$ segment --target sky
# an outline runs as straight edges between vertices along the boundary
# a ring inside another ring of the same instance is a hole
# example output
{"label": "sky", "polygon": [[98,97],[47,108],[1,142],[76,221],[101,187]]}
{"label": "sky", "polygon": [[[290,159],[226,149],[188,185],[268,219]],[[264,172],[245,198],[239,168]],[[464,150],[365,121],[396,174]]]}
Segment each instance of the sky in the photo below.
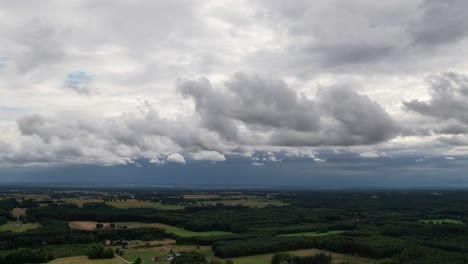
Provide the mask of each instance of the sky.
{"label": "sky", "polygon": [[403,0],[385,1],[363,0],[254,0],[96,1],[92,0],[46,1],[0,0],[0,165],[0,182],[84,182],[225,185],[324,186],[401,186],[468,187],[468,4],[465,0]]}

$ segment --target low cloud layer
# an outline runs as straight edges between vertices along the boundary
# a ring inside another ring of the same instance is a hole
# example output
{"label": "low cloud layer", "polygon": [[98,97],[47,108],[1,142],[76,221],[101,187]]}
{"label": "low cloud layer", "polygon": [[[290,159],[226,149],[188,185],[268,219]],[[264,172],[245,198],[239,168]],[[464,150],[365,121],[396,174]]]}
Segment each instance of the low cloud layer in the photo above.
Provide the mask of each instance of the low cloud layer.
{"label": "low cloud layer", "polygon": [[139,158],[166,160],[170,162],[185,163],[185,154],[192,159],[219,162],[226,161],[225,154],[238,154],[247,155],[252,152],[275,148],[279,151],[291,152],[297,147],[330,146],[342,146],[375,144],[388,140],[397,135],[397,126],[384,109],[366,96],[360,95],[349,88],[338,86],[321,88],[314,99],[308,99],[289,88],[285,82],[279,79],[269,79],[238,73],[219,87],[214,87],[206,77],[195,81],[178,81],[178,89],[185,98],[194,102],[194,111],[191,115],[180,116],[174,119],[163,117],[146,102],[141,112],[127,113],[115,118],[99,119],[91,117],[82,117],[71,114],[52,117],[36,114],[23,117],[17,120],[19,136],[22,140],[10,153],[1,155],[4,162],[24,164],[38,162],[91,163],[116,164],[127,163]]}

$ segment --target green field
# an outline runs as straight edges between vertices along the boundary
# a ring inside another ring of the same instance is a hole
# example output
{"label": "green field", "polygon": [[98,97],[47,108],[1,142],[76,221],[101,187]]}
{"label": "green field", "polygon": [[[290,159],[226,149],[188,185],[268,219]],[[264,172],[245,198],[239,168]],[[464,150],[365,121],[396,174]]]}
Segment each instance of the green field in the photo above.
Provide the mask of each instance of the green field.
{"label": "green field", "polygon": [[231,235],[234,233],[223,231],[213,231],[195,232],[191,231],[182,229],[179,229],[175,230],[167,230],[167,232],[172,233],[178,236],[183,237],[205,236],[216,236],[227,235]]}
{"label": "green field", "polygon": [[[322,250],[312,249],[305,249],[307,250],[302,250],[288,251],[288,253],[298,256],[308,256],[320,253],[321,252],[332,255],[332,264],[340,264],[344,262],[348,262],[350,264],[374,264],[375,260],[368,259],[354,256],[335,253],[330,252]],[[271,259],[274,254],[261,254],[263,255],[245,256],[246,257],[231,258],[235,264],[271,264]],[[217,258],[215,259],[222,260]]]}
{"label": "green field", "polygon": [[462,221],[453,219],[426,219],[424,220],[420,220],[420,222],[431,224],[465,224]]}
{"label": "green field", "polygon": [[3,225],[0,225],[0,232],[5,232],[9,231],[14,232],[22,232],[40,227],[40,225],[36,223],[28,223],[24,224],[20,222],[12,221],[9,222]]}
{"label": "green field", "polygon": [[129,228],[148,227],[153,227],[164,228],[169,233],[171,233],[181,237],[207,236],[208,236],[230,235],[234,233],[223,231],[210,231],[196,232],[187,230],[177,227],[159,223],[150,223],[128,222],[118,222],[116,223],[115,223],[117,227],[126,225],[128,229]]}
{"label": "green field", "polygon": [[200,203],[204,204],[215,205],[219,203],[221,203],[227,206],[234,206],[239,205],[246,206],[254,208],[262,208],[266,207],[270,205],[279,206],[285,206],[289,204],[282,202],[278,200],[266,199],[233,199],[231,200],[224,200],[204,201]]}
{"label": "green field", "polygon": [[[167,232],[174,234],[181,237],[206,236],[230,235],[234,233],[223,231],[210,231],[196,232],[187,230],[177,227],[159,223],[152,223],[130,222],[115,222],[117,229],[124,226],[128,228],[150,227],[161,228],[166,229]],[[70,221],[69,224],[70,228],[74,229],[89,230],[95,230],[96,224],[99,222],[91,221]],[[106,225],[110,223],[108,223],[102,223]]]}
{"label": "green field", "polygon": [[209,246],[201,246],[198,250],[196,245],[180,245],[170,244],[166,245],[148,249],[129,249],[125,250],[125,254],[124,254],[123,258],[131,262],[135,261],[139,256],[142,260],[142,263],[153,263],[150,259],[154,256],[161,258],[166,261],[161,261],[157,263],[170,263],[170,261],[167,261],[167,257],[171,252],[176,253],[184,251],[198,251],[203,252],[209,259],[213,254]]}
{"label": "green field", "polygon": [[163,210],[180,210],[184,208],[184,206],[178,205],[165,205],[158,202],[140,201],[132,199],[125,201],[117,201],[107,202],[105,203],[115,207],[124,209],[131,208],[153,208]]}
{"label": "green field", "polygon": [[344,233],[342,232],[347,232],[345,231],[336,230],[332,231],[326,232],[319,233],[321,232],[306,232],[298,233],[284,234],[278,236],[298,236],[313,237],[330,235]]}
{"label": "green field", "polygon": [[48,263],[53,264],[123,264],[125,263],[121,260],[117,258],[109,259],[103,259],[91,260],[86,256],[77,256],[73,257],[59,258]]}
{"label": "green field", "polygon": [[178,236],[182,237],[205,236],[230,235],[234,233],[223,231],[210,231],[196,232],[187,230],[177,227],[159,223],[149,223],[129,222],[119,222],[115,223],[117,227],[120,226],[127,226],[127,228],[149,227],[153,227],[164,228],[168,233],[172,233]]}

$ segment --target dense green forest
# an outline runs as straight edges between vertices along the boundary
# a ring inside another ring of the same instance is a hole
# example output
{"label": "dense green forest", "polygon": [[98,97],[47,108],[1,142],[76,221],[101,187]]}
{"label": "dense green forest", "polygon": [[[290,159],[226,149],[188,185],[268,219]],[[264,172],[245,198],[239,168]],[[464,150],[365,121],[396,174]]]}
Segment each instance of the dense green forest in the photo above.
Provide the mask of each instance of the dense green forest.
{"label": "dense green forest", "polygon": [[[224,190],[197,191],[191,190],[94,190],[90,192],[49,188],[11,189],[3,188],[0,197],[0,227],[10,223],[37,224],[37,228],[20,232],[0,231],[0,263],[43,263],[59,257],[89,254],[89,258],[112,257],[114,252],[105,248],[105,241],[161,241],[174,238],[176,245],[211,246],[213,256],[223,259],[312,248],[371,259],[379,263],[468,263],[468,191],[408,191],[332,191],[252,190],[231,192]],[[171,226],[196,235],[186,236],[172,232],[163,227],[116,228],[123,222],[156,223]],[[89,230],[70,228],[69,221],[94,221],[98,223],[112,223],[107,226],[100,224]],[[137,205],[125,208],[118,205],[129,201]],[[294,263],[310,263],[302,259],[293,255]],[[224,234],[200,235],[210,231],[224,231]],[[252,206],[260,201],[267,201],[265,206]],[[23,210],[21,216],[11,213],[19,209]],[[282,202],[281,206],[267,203],[269,201]],[[181,206],[176,210],[168,210],[169,206]],[[195,255],[184,255],[188,258],[200,258]],[[148,207],[154,203],[159,206]]]}

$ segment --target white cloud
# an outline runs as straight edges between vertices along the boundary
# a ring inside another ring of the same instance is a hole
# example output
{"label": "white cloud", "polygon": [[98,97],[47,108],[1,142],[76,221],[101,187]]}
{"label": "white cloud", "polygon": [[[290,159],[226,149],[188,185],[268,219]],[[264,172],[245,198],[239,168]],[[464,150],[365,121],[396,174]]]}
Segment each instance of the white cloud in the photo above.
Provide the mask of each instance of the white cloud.
{"label": "white cloud", "polygon": [[255,161],[251,163],[253,166],[264,166],[266,165],[262,162],[259,162]]}
{"label": "white cloud", "polygon": [[217,162],[218,161],[225,161],[226,159],[224,155],[216,151],[199,151],[201,152],[192,153],[191,155],[192,159],[197,160],[204,160]]}
{"label": "white cloud", "polygon": [[186,162],[184,158],[181,154],[177,153],[174,153],[170,155],[165,159],[169,162],[180,163],[185,164]]}

